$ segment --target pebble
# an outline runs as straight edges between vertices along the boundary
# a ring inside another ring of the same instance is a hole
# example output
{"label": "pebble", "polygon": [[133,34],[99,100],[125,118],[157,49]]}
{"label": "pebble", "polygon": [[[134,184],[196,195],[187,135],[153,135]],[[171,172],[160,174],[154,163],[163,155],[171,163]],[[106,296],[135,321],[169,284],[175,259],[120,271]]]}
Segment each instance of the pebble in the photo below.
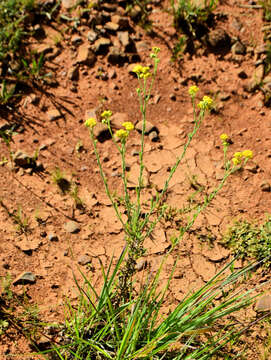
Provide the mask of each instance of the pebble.
{"label": "pebble", "polygon": [[13,282],[13,284],[14,286],[24,284],[31,284],[35,283],[36,279],[36,275],[31,272],[22,272]]}
{"label": "pebble", "polygon": [[51,109],[53,110],[48,110],[47,112],[47,116],[50,121],[53,121],[61,117],[62,116],[59,110],[57,109]]}
{"label": "pebble", "polygon": [[271,192],[271,187],[270,183],[266,180],[264,180],[260,185],[261,190],[264,192]]}
{"label": "pebble", "polygon": [[268,295],[263,295],[258,301],[256,304],[255,308],[256,312],[263,312],[270,311],[271,309],[271,295],[267,294]]}
{"label": "pebble", "polygon": [[[155,126],[151,123],[151,122],[147,121],[145,123],[145,134],[147,135],[152,131],[156,130]],[[143,120],[142,120],[138,122],[135,127],[137,131],[138,130],[141,134],[142,132],[143,124]]]}
{"label": "pebble", "polygon": [[48,238],[50,241],[54,241],[57,242],[59,240],[57,235],[54,233],[50,233],[48,234]]}
{"label": "pebble", "polygon": [[80,226],[74,221],[69,221],[64,224],[64,229],[66,232],[74,234],[74,233],[78,233],[80,230]]}
{"label": "pebble", "polygon": [[149,133],[149,137],[152,142],[155,142],[159,140],[159,136],[157,132],[158,131],[153,130],[155,131],[152,131]]}
{"label": "pebble", "polygon": [[91,263],[91,257],[88,255],[87,254],[80,256],[78,259],[78,264],[82,265],[86,265],[90,263]]}

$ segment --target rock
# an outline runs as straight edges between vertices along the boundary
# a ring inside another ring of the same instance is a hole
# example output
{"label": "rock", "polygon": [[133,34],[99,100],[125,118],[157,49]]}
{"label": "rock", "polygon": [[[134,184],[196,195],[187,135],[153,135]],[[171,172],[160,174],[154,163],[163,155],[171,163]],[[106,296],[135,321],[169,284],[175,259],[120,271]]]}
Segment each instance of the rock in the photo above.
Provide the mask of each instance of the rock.
{"label": "rock", "polygon": [[25,168],[29,167],[33,167],[33,158],[29,155],[21,150],[19,150],[14,154],[13,159],[13,160],[16,166],[22,167]]}
{"label": "rock", "polygon": [[[147,135],[152,131],[157,131],[156,127],[151,123],[151,122],[147,121],[145,123],[145,134]],[[141,134],[142,133],[143,125],[143,120],[142,120],[138,122],[135,127],[137,131],[138,130]]]}
{"label": "rock", "polygon": [[57,242],[59,240],[57,235],[54,233],[49,233],[48,235],[48,239],[53,242],[53,241]]}
{"label": "rock", "polygon": [[86,265],[90,263],[91,263],[91,257],[88,255],[87,254],[80,256],[78,259],[78,264],[82,265]]}
{"label": "rock", "polygon": [[53,109],[48,111],[47,112],[47,116],[50,121],[53,121],[61,117],[62,116],[59,110],[57,109]]}
{"label": "rock", "polygon": [[153,101],[154,104],[158,104],[159,100],[160,102],[161,97],[162,96],[158,94],[154,96]]}
{"label": "rock", "polygon": [[140,18],[141,14],[141,7],[139,5],[135,5],[134,8],[133,6],[129,12],[129,14],[132,19],[133,20],[135,21]]}
{"label": "rock", "polygon": [[115,46],[114,46],[110,48],[109,53],[107,59],[108,62],[113,65],[122,65],[125,63],[129,61],[128,56],[124,53],[123,53],[119,47]]}
{"label": "rock", "polygon": [[98,35],[94,30],[90,30],[87,34],[87,39],[92,43],[97,39]]}
{"label": "rock", "polygon": [[36,275],[31,272],[22,272],[13,282],[13,284],[14,286],[19,285],[32,284],[36,282]]}
{"label": "rock", "polygon": [[170,100],[175,101],[176,101],[176,95],[173,93],[172,92],[169,96]]}
{"label": "rock", "polygon": [[119,24],[118,24],[114,22],[107,22],[104,27],[105,29],[110,31],[115,32],[119,29]]}
{"label": "rock", "polygon": [[31,255],[33,251],[37,250],[42,243],[39,239],[31,241],[25,238],[26,239],[24,239],[17,241],[16,240],[15,246],[25,253]]}
{"label": "rock", "polygon": [[62,6],[66,9],[70,9],[75,6],[78,1],[76,0],[61,0]]}
{"label": "rock", "polygon": [[71,67],[68,72],[68,76],[67,74],[69,80],[73,80],[74,81],[78,80],[79,76],[79,67],[80,66],[76,65],[72,67]]}
{"label": "rock", "polygon": [[78,49],[77,57],[76,59],[76,63],[80,64],[84,64],[88,66],[92,66],[95,62],[96,61],[96,57],[93,51],[89,48],[87,44],[82,44]]}
{"label": "rock", "polygon": [[140,271],[146,268],[148,264],[147,260],[139,260],[136,265],[135,268],[137,271]]}
{"label": "rock", "polygon": [[111,16],[111,22],[112,22],[118,25],[121,30],[125,29],[129,27],[129,23],[128,18],[127,18],[116,14]]}
{"label": "rock", "polygon": [[245,55],[246,53],[246,46],[242,43],[239,41],[236,42],[232,45],[231,50],[234,55]]}
{"label": "rock", "polygon": [[119,31],[117,34],[118,38],[120,42],[126,50],[126,46],[127,48],[130,42],[129,35],[128,31]]}
{"label": "rock", "polygon": [[119,112],[115,113],[114,113],[111,118],[111,125],[113,129],[119,129],[123,128],[122,123],[129,121],[128,115],[126,113],[122,113]]}
{"label": "rock", "polygon": [[73,221],[69,221],[64,224],[64,230],[69,233],[73,233],[71,234],[78,233],[80,231],[80,227],[77,222]]}
{"label": "rock", "polygon": [[83,41],[81,37],[76,34],[72,36],[71,41],[72,45],[77,46],[80,44],[82,44]]}
{"label": "rock", "polygon": [[97,122],[97,123],[93,129],[93,133],[95,137],[96,137],[99,142],[103,142],[107,140],[111,139],[111,135],[108,129],[108,127],[107,125],[100,122]]}
{"label": "rock", "polygon": [[270,183],[266,180],[264,180],[260,185],[261,190],[264,192],[271,192],[271,187]]}
{"label": "rock", "polygon": [[207,44],[212,51],[215,52],[228,52],[231,46],[231,39],[230,37],[224,29],[220,28],[218,28],[210,31],[207,37]]}
{"label": "rock", "polygon": [[159,141],[159,136],[156,130],[152,131],[149,133],[149,139],[153,142]]}
{"label": "rock", "polygon": [[93,45],[93,49],[96,54],[105,54],[108,50],[108,49],[111,44],[111,43],[110,39],[103,37],[101,37],[95,41]]}
{"label": "rock", "polygon": [[262,296],[257,302],[255,307],[255,311],[258,312],[263,312],[270,311],[271,309],[271,295],[269,294]]}

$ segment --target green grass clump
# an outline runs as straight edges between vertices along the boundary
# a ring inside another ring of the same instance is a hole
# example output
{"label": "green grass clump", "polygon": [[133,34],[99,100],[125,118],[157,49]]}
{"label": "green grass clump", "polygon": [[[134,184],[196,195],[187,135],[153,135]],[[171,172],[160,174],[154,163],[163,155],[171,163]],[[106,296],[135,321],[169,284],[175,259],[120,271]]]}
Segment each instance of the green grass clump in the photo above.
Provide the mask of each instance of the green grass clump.
{"label": "green grass clump", "polygon": [[268,218],[264,224],[260,226],[256,224],[251,223],[245,220],[243,221],[236,221],[234,225],[230,227],[223,239],[223,243],[232,248],[235,254],[238,254],[241,259],[248,260],[255,259],[259,261],[263,261],[264,266],[269,267],[271,266],[271,217]]}

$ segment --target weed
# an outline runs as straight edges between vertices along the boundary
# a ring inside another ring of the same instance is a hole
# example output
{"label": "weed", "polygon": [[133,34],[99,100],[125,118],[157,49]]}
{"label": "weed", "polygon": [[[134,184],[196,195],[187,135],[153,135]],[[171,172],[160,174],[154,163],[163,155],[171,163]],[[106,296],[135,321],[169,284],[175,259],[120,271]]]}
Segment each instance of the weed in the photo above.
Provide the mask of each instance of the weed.
{"label": "weed", "polygon": [[174,62],[182,59],[186,48],[187,42],[187,38],[185,35],[181,35],[178,40],[178,41],[174,46],[172,52],[172,56],[171,60]]}
{"label": "weed", "polygon": [[65,194],[69,192],[71,187],[71,183],[66,177],[64,173],[57,167],[52,173],[52,179],[53,183],[57,185],[63,194]]}
{"label": "weed", "polygon": [[270,22],[271,20],[271,0],[260,0],[259,3],[262,7],[263,9],[264,19],[268,22]]}
{"label": "weed", "polygon": [[[176,266],[177,260],[172,267],[172,271],[165,287],[159,290],[160,274],[167,259],[186,232],[190,230],[199,214],[209,205],[230,175],[245,164],[252,156],[250,149],[233,155],[232,163],[227,156],[229,142],[226,133],[221,136],[224,152],[224,163],[225,173],[221,182],[210,194],[206,194],[202,203],[196,207],[185,225],[181,227],[178,235],[171,238],[172,245],[164,257],[156,274],[152,273],[141,282],[139,292],[134,287],[137,260],[146,252],[144,240],[151,237],[157,223],[164,217],[172,218],[179,215],[179,211],[169,208],[164,202],[170,181],[184,157],[187,149],[203,120],[207,111],[211,109],[212,99],[206,96],[196,105],[197,86],[192,86],[189,90],[193,107],[194,125],[181,154],[172,168],[161,192],[156,194],[150,201],[149,209],[142,208],[145,203],[142,199],[144,160],[144,148],[147,108],[157,71],[159,60],[158,56],[159,48],[154,48],[151,57],[154,61],[153,72],[148,67],[136,65],[133,71],[137,74],[139,85],[137,91],[142,119],[141,144],[139,155],[140,168],[137,184],[134,191],[128,188],[128,178],[126,162],[126,145],[135,126],[130,122],[123,122],[122,128],[113,133],[110,120],[112,113],[109,109],[101,113],[102,123],[106,124],[111,135],[113,143],[119,152],[122,172],[123,193],[121,197],[125,212],[121,211],[118,200],[109,189],[109,184],[104,172],[93,130],[97,123],[96,118],[90,118],[86,120],[102,180],[117,217],[123,226],[125,246],[115,265],[112,257],[107,272],[100,261],[101,270],[103,277],[103,286],[100,292],[82,272],[81,273],[85,284],[81,287],[74,276],[79,293],[79,303],[76,307],[67,300],[67,310],[65,328],[65,346],[55,347],[54,351],[60,360],[74,358],[84,360],[96,359],[129,360],[141,358],[148,360],[164,359],[177,360],[197,359],[202,360],[210,359],[226,344],[233,339],[234,330],[228,322],[222,331],[219,327],[218,320],[250,304],[253,299],[250,295],[250,291],[240,295],[240,290],[236,291],[240,282],[245,280],[253,265],[238,271],[232,271],[233,261],[229,264],[197,291],[188,295],[166,316],[162,316],[161,310]],[[194,177],[193,183],[197,190],[202,190]],[[218,303],[214,300],[218,298],[223,299]]]}
{"label": "weed", "polygon": [[75,208],[80,209],[84,209],[84,204],[83,200],[79,197],[78,192],[78,187],[75,183],[70,190],[70,195],[73,199],[74,200]]}
{"label": "weed", "polygon": [[29,218],[23,213],[22,208],[20,205],[17,210],[12,216],[14,222],[16,226],[16,231],[21,234],[24,233],[24,234],[28,232],[30,230],[29,225]]}
{"label": "weed", "polygon": [[243,221],[236,221],[234,225],[228,229],[227,233],[223,236],[223,243],[227,246],[233,249],[234,253],[239,255],[241,259],[249,260],[250,259],[256,259],[259,261],[263,261],[263,264],[267,267],[271,267],[271,219],[269,216],[262,226],[260,226],[254,223],[251,223],[245,220]]}
{"label": "weed", "polygon": [[31,62],[32,63],[28,63],[27,60],[23,59],[21,60],[25,69],[27,76],[28,77],[33,80],[39,80],[43,78],[41,75],[41,70],[44,63],[44,54],[42,53],[38,59],[38,62],[34,57]]}

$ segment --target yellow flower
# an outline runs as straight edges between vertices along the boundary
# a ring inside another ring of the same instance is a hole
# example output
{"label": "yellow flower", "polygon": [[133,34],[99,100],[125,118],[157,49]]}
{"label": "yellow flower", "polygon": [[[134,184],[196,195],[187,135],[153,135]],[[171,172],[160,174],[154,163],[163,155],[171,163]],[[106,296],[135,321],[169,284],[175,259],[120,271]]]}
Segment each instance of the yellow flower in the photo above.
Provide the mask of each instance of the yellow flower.
{"label": "yellow flower", "polygon": [[111,116],[112,116],[112,111],[108,110],[107,110],[103,111],[103,113],[101,115],[102,118],[107,118]]}
{"label": "yellow flower", "polygon": [[204,96],[202,100],[198,105],[199,108],[203,110],[206,110],[211,108],[213,104],[213,100],[208,96]]}
{"label": "yellow flower", "polygon": [[117,137],[118,137],[122,140],[126,139],[128,137],[129,133],[127,130],[121,129],[119,130],[117,130],[115,134]]}
{"label": "yellow flower", "polygon": [[140,74],[142,73],[143,67],[142,65],[138,64],[139,65],[135,65],[132,71],[139,75]]}
{"label": "yellow flower", "polygon": [[241,160],[235,157],[234,158],[233,156],[232,161],[234,165],[235,166],[239,165],[241,162]]}
{"label": "yellow flower", "polygon": [[122,123],[122,126],[128,131],[130,131],[134,129],[134,125],[130,122],[126,122]]}
{"label": "yellow flower", "polygon": [[97,123],[96,119],[94,118],[90,118],[85,121],[85,126],[91,128],[93,128]]}
{"label": "yellow flower", "polygon": [[240,161],[242,159],[243,155],[241,152],[237,152],[234,154],[234,158],[238,159]]}
{"label": "yellow flower", "polygon": [[248,159],[252,159],[253,155],[253,152],[250,150],[245,150],[242,152],[242,156]]}
{"label": "yellow flower", "polygon": [[230,137],[226,134],[224,133],[220,135],[220,140],[221,138],[222,142],[227,142],[227,141],[229,138]]}
{"label": "yellow flower", "polygon": [[199,89],[196,85],[192,85],[192,87],[191,85],[188,91],[188,92],[190,95],[190,96],[194,97],[199,90]]}

